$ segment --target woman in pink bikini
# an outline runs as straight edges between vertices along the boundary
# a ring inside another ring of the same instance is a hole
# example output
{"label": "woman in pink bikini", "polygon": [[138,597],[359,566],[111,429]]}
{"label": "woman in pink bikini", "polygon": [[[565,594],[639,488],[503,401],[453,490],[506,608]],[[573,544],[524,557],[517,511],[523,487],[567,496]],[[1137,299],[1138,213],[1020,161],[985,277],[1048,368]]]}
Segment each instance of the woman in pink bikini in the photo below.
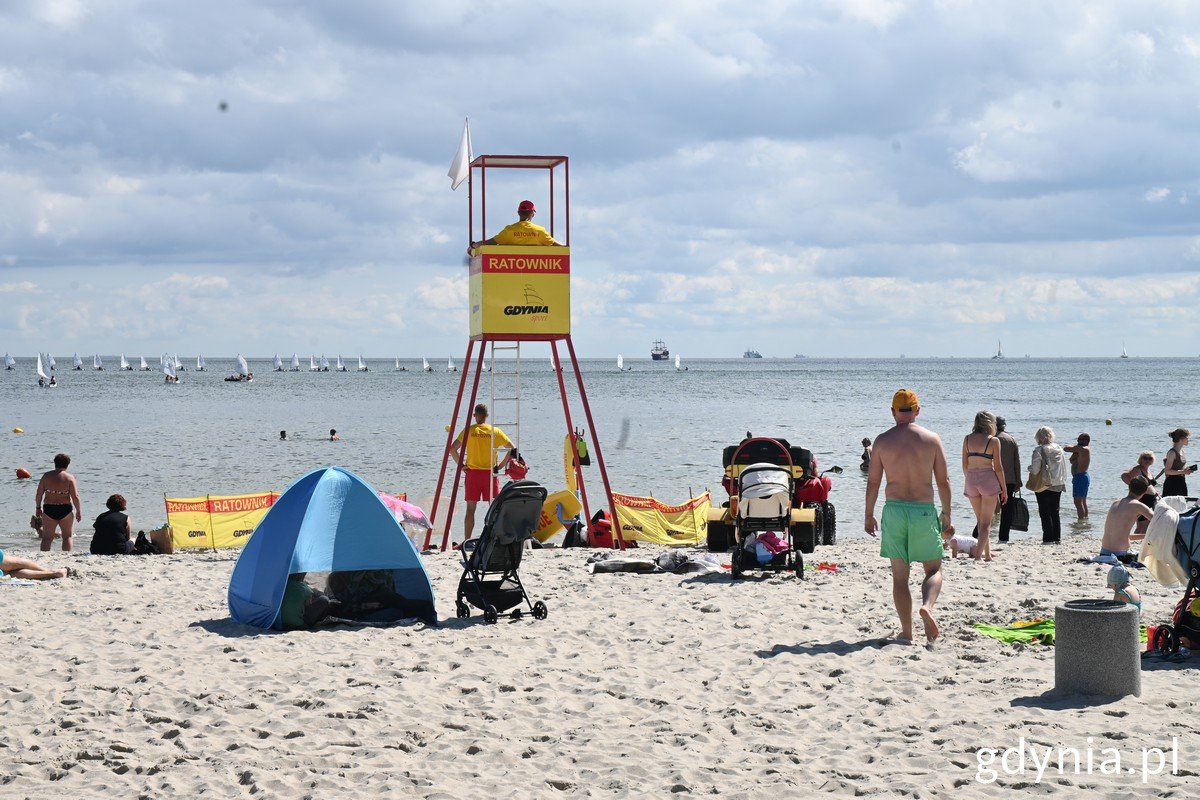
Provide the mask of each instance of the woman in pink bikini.
{"label": "woman in pink bikini", "polygon": [[976,548],[974,558],[991,562],[990,537],[992,522],[998,503],[1003,504],[1007,499],[999,441],[996,436],[996,420],[994,415],[987,411],[981,411],[975,415],[973,431],[964,438],[962,449],[962,466],[965,478],[964,494],[969,500],[976,516],[978,536],[981,547]]}

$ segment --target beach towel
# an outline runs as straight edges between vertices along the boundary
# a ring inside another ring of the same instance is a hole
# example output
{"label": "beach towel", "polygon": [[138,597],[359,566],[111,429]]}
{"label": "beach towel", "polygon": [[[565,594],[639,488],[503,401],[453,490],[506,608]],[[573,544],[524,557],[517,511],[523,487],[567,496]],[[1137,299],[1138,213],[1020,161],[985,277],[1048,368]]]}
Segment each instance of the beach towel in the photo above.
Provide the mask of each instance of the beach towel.
{"label": "beach towel", "polygon": [[[1014,644],[1020,642],[1038,643],[1052,646],[1055,642],[1055,621],[1051,619],[1038,618],[1033,620],[1019,620],[1007,626],[998,626],[979,623],[972,626],[979,632],[1008,644]],[[1147,631],[1145,626],[1140,626],[1139,635],[1141,643],[1147,643]]]}
{"label": "beach towel", "polygon": [[36,585],[37,582],[32,580],[16,578],[6,578],[0,581],[0,587],[11,586],[29,586]]}
{"label": "beach towel", "polygon": [[1156,504],[1138,559],[1145,564],[1148,572],[1162,586],[1173,586],[1187,583],[1188,576],[1175,553],[1175,537],[1179,520],[1179,512],[1163,503]]}

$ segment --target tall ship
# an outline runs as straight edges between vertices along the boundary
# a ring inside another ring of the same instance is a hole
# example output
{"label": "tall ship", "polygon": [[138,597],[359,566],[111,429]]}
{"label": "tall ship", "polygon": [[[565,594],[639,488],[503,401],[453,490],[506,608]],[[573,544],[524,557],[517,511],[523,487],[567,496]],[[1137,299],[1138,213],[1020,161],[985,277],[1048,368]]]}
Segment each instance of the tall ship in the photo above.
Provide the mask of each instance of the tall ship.
{"label": "tall ship", "polygon": [[652,343],[651,356],[652,360],[657,361],[667,361],[670,357],[670,351],[662,340],[656,340]]}
{"label": "tall ship", "polygon": [[752,359],[761,359],[762,355],[756,350],[752,349],[747,349],[743,354],[743,358]]}

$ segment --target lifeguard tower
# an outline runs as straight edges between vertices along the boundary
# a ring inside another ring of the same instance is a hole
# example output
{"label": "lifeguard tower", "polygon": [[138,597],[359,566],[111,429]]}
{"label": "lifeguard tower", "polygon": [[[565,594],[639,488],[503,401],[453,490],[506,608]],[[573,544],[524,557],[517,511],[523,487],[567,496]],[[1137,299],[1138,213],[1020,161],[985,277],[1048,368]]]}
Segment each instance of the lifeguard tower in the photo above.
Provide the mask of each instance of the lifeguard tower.
{"label": "lifeguard tower", "polygon": [[[577,449],[574,423],[566,387],[560,344],[565,346],[598,465],[613,530],[610,546],[622,549],[626,546],[615,514],[610,483],[570,332],[570,247],[569,164],[567,156],[509,155],[480,155],[471,162],[468,180],[469,242],[487,239],[487,179],[489,170],[546,171],[548,179],[548,229],[553,238],[561,230],[563,246],[519,246],[481,245],[471,250],[469,281],[469,339],[438,477],[431,518],[438,525],[439,504],[448,468],[453,462],[453,475],[440,549],[447,550],[456,500],[464,478],[462,466],[468,437],[463,436],[457,464],[449,459],[456,433],[470,428],[483,372],[488,372],[492,424],[514,433],[509,437],[520,447],[521,356],[523,343],[548,342],[562,405],[567,439],[564,462],[568,490],[578,490],[586,520],[592,515]],[[563,177],[560,229],[556,204],[556,175]],[[427,533],[425,547],[431,546],[432,530]],[[468,380],[472,386],[463,412]],[[477,204],[479,227],[475,225]]]}

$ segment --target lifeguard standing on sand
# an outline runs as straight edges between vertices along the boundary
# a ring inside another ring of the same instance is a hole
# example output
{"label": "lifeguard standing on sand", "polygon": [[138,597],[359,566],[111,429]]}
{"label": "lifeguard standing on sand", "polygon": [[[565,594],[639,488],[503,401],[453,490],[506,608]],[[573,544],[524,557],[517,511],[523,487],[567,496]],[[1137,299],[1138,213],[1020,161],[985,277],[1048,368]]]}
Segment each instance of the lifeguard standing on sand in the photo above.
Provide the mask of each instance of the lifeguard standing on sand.
{"label": "lifeguard standing on sand", "polygon": [[[917,394],[907,388],[894,393],[892,412],[896,425],[875,439],[869,468],[865,501],[865,531],[874,537],[879,526],[874,515],[881,482],[886,475],[885,503],[882,515],[881,556],[890,559],[894,601],[901,623],[900,642],[912,644],[912,599],[909,586],[910,563],[920,560],[926,573],[922,585],[922,603],[919,610],[929,646],[933,644],[940,632],[932,612],[942,585],[942,529],[951,529],[951,493],[945,457],[940,437],[915,423],[920,411]],[[941,507],[940,517],[933,503],[933,483],[937,486]]]}
{"label": "lifeguard standing on sand", "polygon": [[[465,464],[461,459],[460,450],[463,437],[461,432],[455,439],[451,451],[454,458],[465,470],[465,498],[464,539],[472,538],[477,501],[491,501],[499,491],[499,480],[496,474],[506,466],[512,455],[513,444],[500,428],[487,424],[488,406],[480,402],[474,409],[475,424],[469,427],[466,448]],[[493,442],[497,451],[504,449],[508,450],[497,465],[494,461]]]}
{"label": "lifeguard standing on sand", "polygon": [[529,200],[522,200],[518,206],[518,222],[508,225],[493,237],[480,242],[471,242],[471,248],[481,245],[524,246],[562,246],[546,229],[533,223],[532,219],[537,212],[533,202]]}

